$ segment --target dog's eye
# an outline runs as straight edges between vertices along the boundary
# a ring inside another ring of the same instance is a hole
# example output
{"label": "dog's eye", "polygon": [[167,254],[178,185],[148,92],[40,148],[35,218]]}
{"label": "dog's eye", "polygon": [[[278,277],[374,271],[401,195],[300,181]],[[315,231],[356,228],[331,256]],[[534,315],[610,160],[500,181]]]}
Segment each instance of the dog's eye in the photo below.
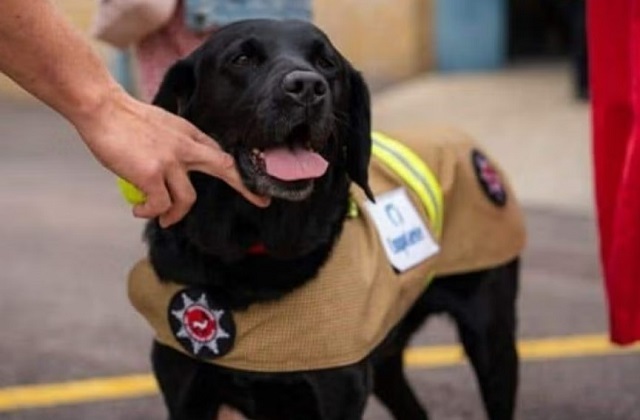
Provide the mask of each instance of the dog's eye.
{"label": "dog's eye", "polygon": [[237,56],[232,60],[232,64],[239,66],[245,67],[246,66],[250,66],[254,64],[254,61],[249,55],[245,54],[241,54]]}
{"label": "dog's eye", "polygon": [[319,56],[316,60],[316,64],[320,69],[327,70],[333,69],[335,67],[333,62],[326,58],[321,56]]}

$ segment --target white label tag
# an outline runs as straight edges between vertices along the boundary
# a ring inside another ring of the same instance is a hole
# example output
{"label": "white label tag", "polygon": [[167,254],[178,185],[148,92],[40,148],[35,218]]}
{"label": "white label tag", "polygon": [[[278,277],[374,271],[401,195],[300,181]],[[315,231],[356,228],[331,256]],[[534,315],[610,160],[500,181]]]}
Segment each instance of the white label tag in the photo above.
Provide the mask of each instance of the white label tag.
{"label": "white label tag", "polygon": [[439,248],[411,201],[404,188],[399,188],[376,197],[376,203],[366,202],[365,207],[371,216],[380,236],[382,243],[388,258],[393,267],[402,272],[418,264],[439,252]]}

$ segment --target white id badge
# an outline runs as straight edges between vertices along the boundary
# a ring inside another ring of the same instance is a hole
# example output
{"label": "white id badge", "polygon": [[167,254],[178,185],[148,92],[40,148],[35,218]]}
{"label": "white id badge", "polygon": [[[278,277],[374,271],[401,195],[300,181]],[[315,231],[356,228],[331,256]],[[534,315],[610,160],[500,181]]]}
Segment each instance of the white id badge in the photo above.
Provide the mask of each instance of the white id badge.
{"label": "white id badge", "polygon": [[393,267],[402,272],[406,271],[424,261],[439,252],[439,246],[433,238],[407,194],[405,188],[400,188],[375,197],[377,203],[366,202],[365,206],[371,217],[377,229],[387,256]]}

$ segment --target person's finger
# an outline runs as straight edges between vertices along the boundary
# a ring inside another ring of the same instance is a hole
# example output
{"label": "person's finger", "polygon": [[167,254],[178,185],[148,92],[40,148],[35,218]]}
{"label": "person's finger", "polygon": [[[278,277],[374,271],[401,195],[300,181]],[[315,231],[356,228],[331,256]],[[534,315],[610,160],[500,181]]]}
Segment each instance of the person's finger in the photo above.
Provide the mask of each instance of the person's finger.
{"label": "person's finger", "polygon": [[194,141],[200,144],[212,147],[218,150],[222,150],[222,149],[218,142],[214,139],[201,131],[189,121],[180,117],[176,117],[176,116],[172,114],[168,114],[169,117],[175,120],[178,124],[174,126],[180,133],[186,133],[190,138],[190,140]]}
{"label": "person's finger", "polygon": [[151,218],[159,216],[167,212],[171,206],[171,198],[166,186],[162,175],[159,173],[149,179],[149,181],[137,187],[145,194],[146,198],[145,202],[134,206],[133,211],[134,216],[141,218]]}
{"label": "person's finger", "polygon": [[195,127],[193,127],[193,131],[191,135],[192,139],[201,144],[212,147],[218,150],[222,150],[222,149],[218,142],[214,139],[206,134],[201,132]]}
{"label": "person's finger", "polygon": [[234,409],[228,406],[224,405],[219,408],[218,414],[215,420],[245,420],[245,417],[240,413]]}
{"label": "person's finger", "polygon": [[197,144],[199,145],[194,145],[188,169],[202,172],[221,179],[235,189],[249,201],[255,205],[261,207],[267,207],[270,203],[270,198],[257,195],[248,190],[243,183],[235,165],[234,158],[225,152]]}
{"label": "person's finger", "polygon": [[253,204],[258,207],[268,207],[271,203],[271,197],[258,195],[252,192],[245,187],[239,176],[236,171],[236,176],[227,177],[222,179],[233,188],[238,192],[247,200]]}
{"label": "person's finger", "polygon": [[196,200],[196,193],[186,173],[182,168],[176,167],[167,176],[166,182],[172,201],[170,209],[165,213],[160,216],[159,221],[161,227],[165,228],[180,221],[186,214]]}

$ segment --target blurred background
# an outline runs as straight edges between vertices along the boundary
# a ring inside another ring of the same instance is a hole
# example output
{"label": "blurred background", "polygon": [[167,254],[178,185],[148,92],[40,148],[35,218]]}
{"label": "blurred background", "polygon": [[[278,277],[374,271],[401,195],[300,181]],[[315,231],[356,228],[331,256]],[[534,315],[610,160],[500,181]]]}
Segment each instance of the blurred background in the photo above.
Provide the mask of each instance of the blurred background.
{"label": "blurred background", "polygon": [[[525,255],[519,307],[522,367],[518,414],[519,419],[639,419],[640,362],[637,347],[620,350],[608,345],[606,309],[599,269],[593,207],[589,115],[584,28],[584,0],[314,0],[314,20],[366,77],[373,92],[374,127],[397,134],[418,132],[431,124],[450,124],[470,133],[499,160],[510,175],[526,210],[529,240]],[[145,253],[140,237],[142,222],[133,219],[117,190],[112,176],[95,163],[70,126],[60,117],[40,104],[0,75],[0,263],[4,269],[0,281],[0,403],[0,419],[164,419],[162,404],[149,375],[148,350],[151,333],[127,303],[125,284],[127,269]],[[431,321],[414,340],[412,352],[423,357],[409,366],[409,377],[435,419],[484,419],[476,383],[457,346],[453,329],[445,319]],[[94,42],[117,77],[135,93],[138,88],[130,54]],[[81,30],[88,30],[96,7],[88,0],[59,0],[55,1]],[[365,417],[372,420],[389,418],[373,400]]]}

